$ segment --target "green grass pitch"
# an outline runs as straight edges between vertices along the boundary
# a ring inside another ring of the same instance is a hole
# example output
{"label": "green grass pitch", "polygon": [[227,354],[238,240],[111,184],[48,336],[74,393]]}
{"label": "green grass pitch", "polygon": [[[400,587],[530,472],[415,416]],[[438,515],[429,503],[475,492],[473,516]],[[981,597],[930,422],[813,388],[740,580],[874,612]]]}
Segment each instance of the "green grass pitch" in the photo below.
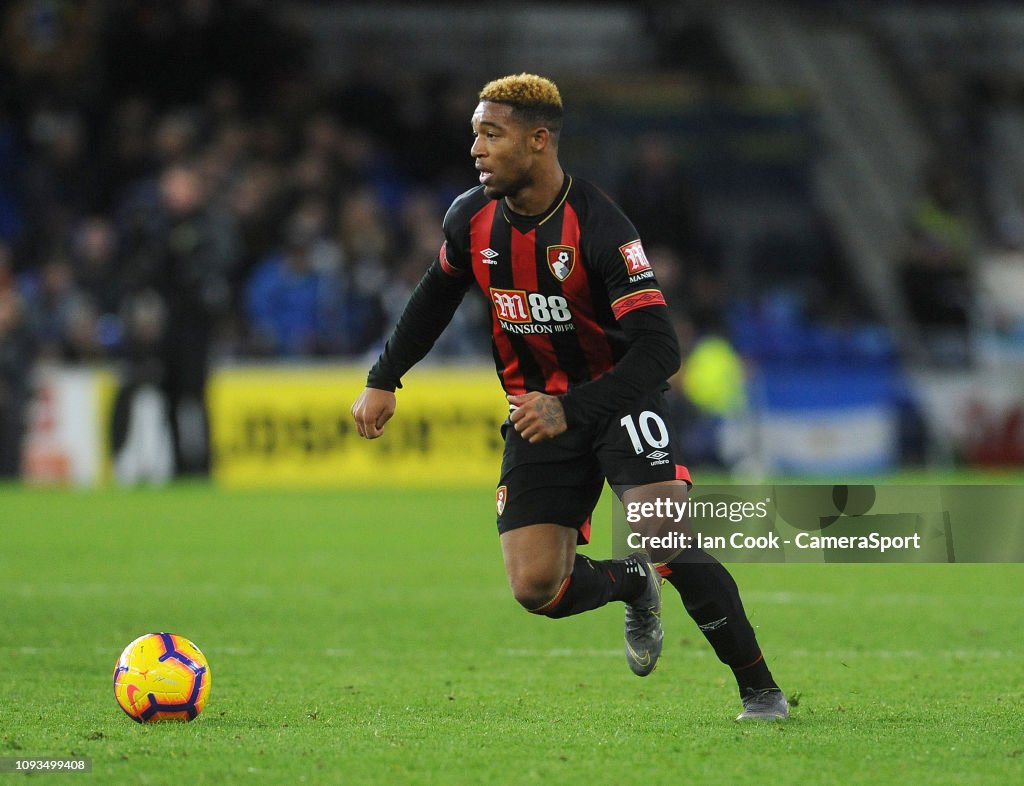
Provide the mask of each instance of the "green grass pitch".
{"label": "green grass pitch", "polygon": [[[92,774],[59,776],[93,783],[596,784],[656,782],[667,784],[1003,784],[1024,782],[1024,565],[735,565],[734,573],[776,676],[797,703],[789,723],[743,727],[732,721],[740,707],[733,684],[681,607],[674,590],[666,586],[666,649],[657,672],[642,681],[629,672],[621,652],[622,610],[618,604],[568,620],[535,619],[518,608],[508,592],[493,524],[493,491],[226,492],[200,485],[136,491],[56,492],[0,486],[0,757],[83,756],[92,758]],[[142,632],[180,632],[201,646],[211,663],[214,690],[205,712],[192,724],[136,725],[114,702],[110,673],[122,647]],[[609,512],[596,517],[593,557],[609,555]]]}

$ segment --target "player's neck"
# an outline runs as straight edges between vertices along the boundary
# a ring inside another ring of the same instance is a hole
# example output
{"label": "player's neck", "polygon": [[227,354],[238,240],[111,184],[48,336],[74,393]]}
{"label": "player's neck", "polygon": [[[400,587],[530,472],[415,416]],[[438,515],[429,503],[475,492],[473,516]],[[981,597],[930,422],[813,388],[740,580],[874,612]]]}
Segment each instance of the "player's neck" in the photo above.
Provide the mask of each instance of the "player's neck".
{"label": "player's neck", "polygon": [[563,186],[565,175],[560,165],[556,163],[555,166],[528,186],[522,189],[514,195],[505,197],[505,204],[515,213],[526,216],[532,216],[539,215],[547,210],[555,200]]}

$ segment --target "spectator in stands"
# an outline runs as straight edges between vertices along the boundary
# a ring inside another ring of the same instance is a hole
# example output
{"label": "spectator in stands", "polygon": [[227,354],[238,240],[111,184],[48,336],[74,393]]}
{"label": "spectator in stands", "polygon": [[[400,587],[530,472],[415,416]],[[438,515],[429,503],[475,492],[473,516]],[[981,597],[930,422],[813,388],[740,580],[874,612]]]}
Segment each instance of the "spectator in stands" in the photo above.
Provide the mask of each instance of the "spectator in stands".
{"label": "spectator in stands", "polygon": [[72,238],[71,269],[76,287],[91,299],[102,315],[114,316],[119,312],[123,295],[121,284],[121,274],[118,255],[119,241],[116,229],[110,219],[101,215],[94,215],[83,220],[76,229]]}
{"label": "spectator in stands", "polygon": [[283,246],[266,257],[254,270],[245,288],[245,313],[250,325],[251,334],[250,349],[258,355],[297,357],[340,352],[347,339],[340,329],[343,292],[340,279],[340,253],[335,245],[323,236],[315,207],[308,206],[295,212],[290,219]]}
{"label": "spectator in stands", "polygon": [[265,259],[254,271],[246,286],[245,311],[252,330],[252,350],[260,354],[296,357],[319,355],[347,355],[362,352],[379,336],[381,320],[379,299],[376,292],[358,290],[340,248],[329,235],[326,204],[317,197],[309,197],[297,208],[289,220],[284,245]]}
{"label": "spectator in stands", "polygon": [[99,363],[109,358],[103,339],[103,322],[96,306],[88,297],[74,297],[71,301],[71,307],[68,316],[64,344],[64,360],[69,363],[84,364]]}
{"label": "spectator in stands", "polygon": [[24,301],[25,319],[34,336],[37,355],[40,359],[57,362],[76,359],[77,352],[72,348],[72,338],[82,341],[83,328],[81,319],[82,293],[76,289],[71,267],[64,257],[58,254],[53,256],[36,270],[31,268],[19,277],[19,287]]}
{"label": "spectator in stands", "polygon": [[395,255],[394,243],[397,233],[390,225],[384,206],[370,188],[362,188],[347,195],[340,205],[337,234],[338,243],[345,258],[349,278],[353,291],[364,297],[379,297],[387,304],[392,298],[384,298],[384,292],[390,284]]}
{"label": "spectator in stands", "polygon": [[158,161],[165,166],[190,160],[198,157],[199,129],[195,118],[190,111],[173,111],[160,117],[153,134],[153,147]]}
{"label": "spectator in stands", "polygon": [[317,196],[333,205],[342,189],[349,190],[358,185],[357,176],[342,160],[341,153],[346,133],[333,115],[325,112],[316,112],[305,122],[303,130],[304,144],[290,163],[289,186],[300,194]]}
{"label": "spectator in stands", "polygon": [[280,169],[268,162],[251,162],[244,167],[231,186],[227,198],[229,209],[236,223],[240,242],[239,265],[236,281],[239,285],[246,279],[254,266],[277,246],[280,236],[282,224],[280,214],[284,208],[286,196],[282,187]]}

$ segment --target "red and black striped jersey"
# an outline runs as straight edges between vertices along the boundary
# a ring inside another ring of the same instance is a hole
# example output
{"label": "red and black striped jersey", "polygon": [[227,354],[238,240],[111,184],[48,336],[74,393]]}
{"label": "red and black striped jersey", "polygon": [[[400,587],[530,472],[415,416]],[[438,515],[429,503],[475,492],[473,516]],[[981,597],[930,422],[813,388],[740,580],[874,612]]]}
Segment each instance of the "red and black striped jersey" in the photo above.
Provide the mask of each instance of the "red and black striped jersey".
{"label": "red and black striped jersey", "polygon": [[490,305],[493,352],[499,377],[506,392],[517,395],[532,390],[560,396],[576,385],[594,380],[612,369],[630,347],[624,330],[617,320],[637,309],[666,304],[634,225],[604,193],[589,183],[566,175],[562,189],[549,210],[539,216],[522,216],[511,211],[503,200],[488,199],[479,185],[454,201],[443,221],[445,240],[440,253],[440,267],[449,277],[464,279],[472,275]]}

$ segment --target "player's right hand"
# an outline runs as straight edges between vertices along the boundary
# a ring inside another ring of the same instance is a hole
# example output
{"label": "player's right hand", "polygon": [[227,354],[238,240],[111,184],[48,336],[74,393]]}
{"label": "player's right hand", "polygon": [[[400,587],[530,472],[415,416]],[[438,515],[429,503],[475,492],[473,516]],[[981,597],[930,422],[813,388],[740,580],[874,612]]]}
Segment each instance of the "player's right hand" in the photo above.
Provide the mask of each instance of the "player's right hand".
{"label": "player's right hand", "polygon": [[360,395],[352,406],[351,411],[360,435],[368,439],[374,439],[382,436],[384,424],[394,415],[396,407],[396,397],[394,392],[367,387]]}

